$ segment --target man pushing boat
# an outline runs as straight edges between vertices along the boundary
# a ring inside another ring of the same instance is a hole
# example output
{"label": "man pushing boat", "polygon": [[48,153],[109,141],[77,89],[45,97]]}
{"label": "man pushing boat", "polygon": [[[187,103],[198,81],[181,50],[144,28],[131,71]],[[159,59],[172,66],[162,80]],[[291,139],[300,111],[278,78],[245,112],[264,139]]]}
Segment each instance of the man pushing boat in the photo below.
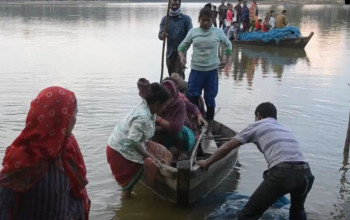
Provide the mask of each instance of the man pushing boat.
{"label": "man pushing boat", "polygon": [[268,169],[263,173],[264,180],[255,191],[243,209],[239,218],[240,220],[253,219],[258,219],[277,199],[290,192],[291,199],[290,214],[289,219],[302,220],[306,219],[306,215],[304,205],[308,192],[310,191],[314,181],[314,177],[311,172],[309,165],[300,150],[300,145],[296,140],[291,132],[286,129],[277,122],[277,109],[271,102],[264,102],[257,106],[255,113],[255,123],[250,125],[239,133],[231,140],[222,145],[215,153],[206,160],[197,161],[197,164],[205,169],[207,169],[214,163],[224,157],[234,149],[246,143],[255,143],[260,151],[263,153],[268,164]]}

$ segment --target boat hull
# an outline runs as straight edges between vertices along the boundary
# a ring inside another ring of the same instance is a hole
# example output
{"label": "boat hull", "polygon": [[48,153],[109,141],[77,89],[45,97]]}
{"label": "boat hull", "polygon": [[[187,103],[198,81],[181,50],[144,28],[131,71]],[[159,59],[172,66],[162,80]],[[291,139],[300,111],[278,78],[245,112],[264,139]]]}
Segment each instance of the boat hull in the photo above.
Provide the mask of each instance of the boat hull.
{"label": "boat hull", "polygon": [[[181,161],[177,163],[177,168],[162,165],[160,168],[155,182],[150,182],[145,176],[141,179],[141,183],[143,184],[153,192],[164,199],[181,206],[187,206],[205,197],[221,183],[232,171],[238,160],[238,149],[235,149],[223,158],[215,163],[206,171],[201,168],[197,165],[191,164],[190,160]],[[222,139],[232,138],[237,133],[227,127],[215,121],[213,128],[213,135],[221,135]],[[211,155],[202,155],[200,160]],[[223,142],[216,141],[220,146]]]}
{"label": "boat hull", "polygon": [[274,40],[272,40],[268,42],[264,42],[260,40],[245,41],[237,40],[233,40],[232,43],[234,45],[238,44],[241,45],[247,45],[262,46],[277,47],[290,48],[294,48],[303,49],[308,43],[312,37],[314,33],[315,32],[311,32],[308,37],[292,38],[288,38],[282,39],[278,42],[277,42]]}

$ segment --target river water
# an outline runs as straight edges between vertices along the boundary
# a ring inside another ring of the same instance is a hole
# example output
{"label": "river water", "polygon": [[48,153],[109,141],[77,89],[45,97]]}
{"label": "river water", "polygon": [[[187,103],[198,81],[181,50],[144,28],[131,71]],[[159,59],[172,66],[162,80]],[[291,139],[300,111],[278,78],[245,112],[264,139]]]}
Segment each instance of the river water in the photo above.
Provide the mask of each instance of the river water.
{"label": "river water", "polygon": [[[157,37],[159,23],[166,10],[166,3],[87,3],[69,4],[61,3],[56,5],[32,4],[0,4],[0,159],[4,154],[5,150],[23,128],[30,101],[45,87],[59,85],[74,91],[78,99],[79,107],[78,119],[74,131],[83,153],[88,171],[88,191],[92,201],[91,219],[175,219],[202,219],[222,203],[225,192],[236,191],[250,196],[262,180],[262,173],[266,166],[264,159],[253,144],[241,147],[239,157],[241,166],[212,194],[189,209],[179,208],[160,199],[141,185],[137,185],[134,199],[120,201],[120,190],[112,176],[105,155],[106,142],[115,125],[127,111],[139,101],[136,86],[137,78],[145,77],[152,81],[159,81],[162,43]],[[315,34],[304,50],[245,47],[234,46],[234,54],[228,66],[219,73],[219,93],[217,99],[218,111],[217,120],[238,131],[254,120],[253,112],[258,104],[264,101],[274,102],[278,109],[278,120],[295,133],[310,164],[316,180],[306,202],[306,209],[310,219],[349,219],[350,198],[348,164],[343,170],[343,150],[349,114],[350,74],[348,63],[350,59],[350,7],[341,5],[259,5],[260,15],[273,8],[278,13],[284,8],[288,9],[287,16],[290,24],[300,27],[302,35],[308,35],[312,30]],[[203,3],[183,3],[182,11],[192,17],[194,26],[198,26],[198,13]]]}

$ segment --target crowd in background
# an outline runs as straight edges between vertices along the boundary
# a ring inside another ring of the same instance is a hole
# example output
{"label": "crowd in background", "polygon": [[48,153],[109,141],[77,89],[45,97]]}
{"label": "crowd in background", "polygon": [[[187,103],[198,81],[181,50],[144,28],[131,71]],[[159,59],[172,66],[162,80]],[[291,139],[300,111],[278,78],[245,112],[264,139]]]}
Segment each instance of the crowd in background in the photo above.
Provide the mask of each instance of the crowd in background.
{"label": "crowd in background", "polygon": [[[248,1],[244,0],[240,0],[235,4],[222,0],[220,5],[217,7],[209,2],[206,6],[212,8],[212,15],[213,25],[222,29],[227,36],[231,40],[239,40],[239,33],[246,32],[246,31],[250,32],[257,31],[263,32],[267,32],[275,28],[282,28],[287,26],[286,11],[287,10],[283,10],[279,15],[275,17],[275,13],[272,9],[259,19],[259,12],[257,2],[253,0],[248,8]],[[219,19],[219,25],[217,25],[217,19]]]}

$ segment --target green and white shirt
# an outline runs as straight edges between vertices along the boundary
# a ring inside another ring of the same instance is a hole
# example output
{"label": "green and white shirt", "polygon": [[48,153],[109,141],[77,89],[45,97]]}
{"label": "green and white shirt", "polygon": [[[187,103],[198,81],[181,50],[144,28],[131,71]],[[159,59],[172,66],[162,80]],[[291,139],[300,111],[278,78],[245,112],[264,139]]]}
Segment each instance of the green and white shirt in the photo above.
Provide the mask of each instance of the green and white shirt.
{"label": "green and white shirt", "polygon": [[122,156],[131,161],[138,163],[143,164],[143,156],[134,149],[137,144],[141,144],[145,148],[145,142],[153,136],[155,131],[155,115],[152,115],[147,104],[146,100],[142,99],[142,101],[127,114],[115,127],[108,141],[108,145],[113,149],[119,152]]}

